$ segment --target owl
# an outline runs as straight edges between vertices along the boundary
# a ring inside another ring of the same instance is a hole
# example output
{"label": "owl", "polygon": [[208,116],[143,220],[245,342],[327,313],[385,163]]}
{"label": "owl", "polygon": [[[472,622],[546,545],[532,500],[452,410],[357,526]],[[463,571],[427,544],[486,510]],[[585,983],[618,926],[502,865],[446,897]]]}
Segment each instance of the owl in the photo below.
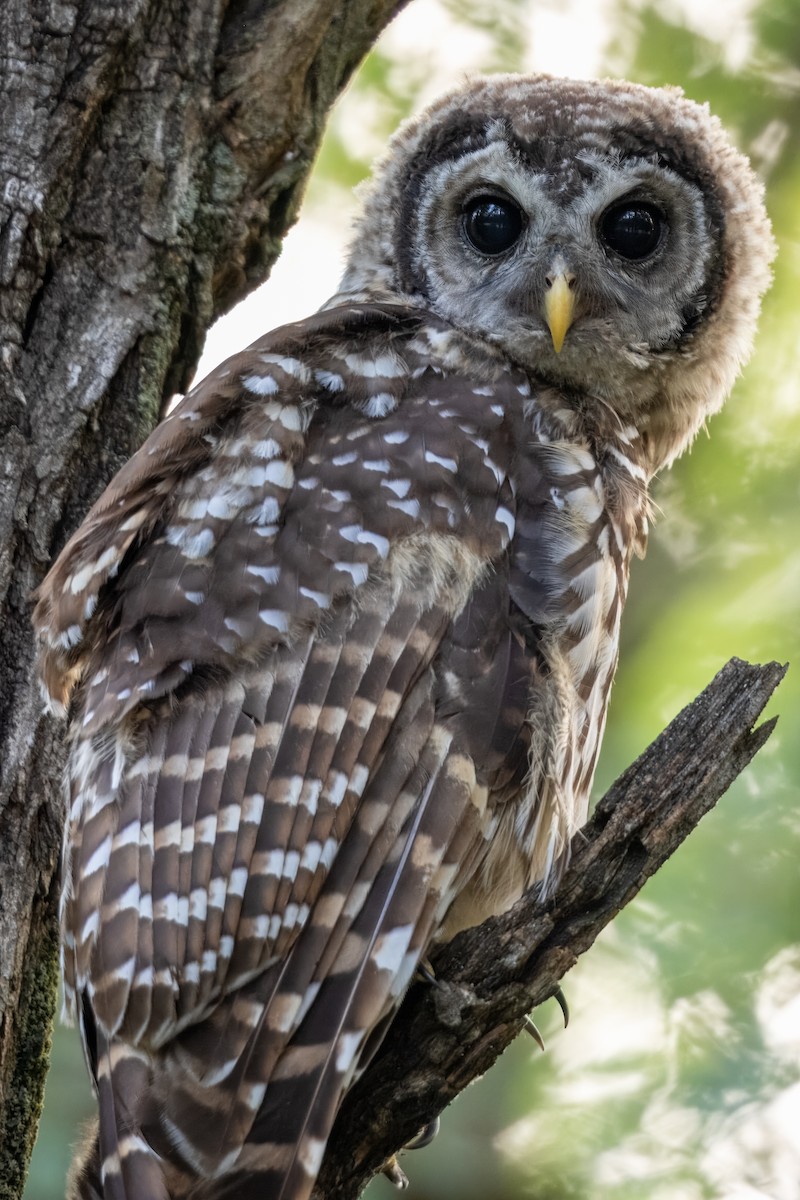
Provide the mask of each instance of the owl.
{"label": "owl", "polygon": [[62,949],[66,1012],[77,1020],[99,1100],[99,1135],[71,1184],[80,1200],[304,1200],[311,1194],[341,1098],[374,1054],[419,964],[438,943],[508,907],[532,884],[552,893],[586,811],[606,715],[631,558],[646,548],[649,484],[721,405],[749,349],[773,250],[761,187],[714,117],[676,90],[535,76],[496,76],[468,82],[399,130],[368,188],[339,293],[314,316],[272,332],[226,362],[187,395],[110,484],[40,586],[35,613],[44,685],[54,711],[70,714],[69,813],[63,856]]}

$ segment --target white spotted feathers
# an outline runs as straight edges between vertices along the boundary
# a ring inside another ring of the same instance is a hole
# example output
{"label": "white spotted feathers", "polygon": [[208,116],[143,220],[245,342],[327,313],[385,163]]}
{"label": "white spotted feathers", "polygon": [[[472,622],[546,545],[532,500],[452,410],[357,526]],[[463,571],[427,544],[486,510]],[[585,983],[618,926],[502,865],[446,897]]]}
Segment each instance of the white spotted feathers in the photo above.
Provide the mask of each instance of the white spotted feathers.
{"label": "white spotted feathers", "polygon": [[[768,234],[757,184],[708,114],[676,96],[623,85],[509,78],[475,82],[402,130],[373,188],[340,295],[320,314],[265,336],[194,388],[111,483],[38,590],[42,677],[52,706],[72,719],[61,921],[66,1010],[79,1021],[99,1097],[99,1136],[75,1174],[72,1200],[308,1200],[343,1093],[368,1063],[421,958],[457,931],[511,905],[528,886],[556,887],[573,835],[585,819],[614,674],[631,557],[646,546],[649,480],[719,403],[743,355],[767,272]],[[750,267],[733,234],[762,253]]]}
{"label": "white spotted feathers", "polygon": [[[641,526],[645,500],[613,515],[606,511],[602,481],[589,451],[576,449],[555,417],[540,448],[531,444],[520,402],[524,379],[488,355],[475,388],[438,362],[426,338],[432,319],[373,306],[371,336],[381,353],[346,353],[351,312],[335,309],[307,324],[304,362],[290,353],[298,333],[281,331],[241,355],[226,377],[227,409],[213,380],[189,395],[125,469],[60,558],[37,609],[46,622],[45,677],[82,675],[73,755],[64,906],[64,970],[68,1010],[91,1008],[98,1047],[113,1059],[129,1047],[151,1056],[141,1127],[148,1152],[133,1142],[120,1161],[121,1196],[160,1155],[168,1175],[173,1152],[203,1179],[225,1162],[237,1180],[250,1163],[271,1164],[279,1143],[269,1114],[282,1108],[293,1065],[314,1028],[322,1094],[333,1103],[352,1079],[367,1032],[400,997],[459,890],[479,897],[485,912],[497,908],[491,838],[507,810],[522,831],[510,891],[551,873],[583,815],[597,750],[597,731],[615,662],[617,626],[629,555],[619,545]],[[533,687],[544,687],[561,730],[553,743],[527,724]],[[562,633],[550,650],[555,686],[540,679],[541,663],[525,648],[558,613]],[[394,400],[383,416],[370,416],[371,398],[392,386]],[[301,1148],[287,1169],[292,1179],[307,1158],[296,1128],[286,1142]],[[330,1044],[323,1030],[341,1005],[342,1032]],[[198,1041],[215,1046],[215,1064],[196,1058]],[[563,568],[580,545],[586,562],[578,573]],[[102,1147],[109,1180],[121,1149]],[[550,534],[530,548],[532,519]],[[315,1109],[315,1136],[324,1144],[327,1126]],[[80,626],[68,648],[61,637],[64,624]],[[117,1086],[108,1062],[100,1091]],[[136,497],[115,494],[136,480]],[[508,557],[515,537],[522,568]]]}

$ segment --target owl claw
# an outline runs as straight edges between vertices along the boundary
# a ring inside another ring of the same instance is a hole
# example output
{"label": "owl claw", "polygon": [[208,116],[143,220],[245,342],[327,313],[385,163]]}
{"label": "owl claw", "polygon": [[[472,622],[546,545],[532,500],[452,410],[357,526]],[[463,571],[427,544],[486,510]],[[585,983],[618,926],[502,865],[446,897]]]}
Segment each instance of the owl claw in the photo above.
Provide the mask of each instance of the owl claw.
{"label": "owl claw", "polygon": [[[437,1116],[423,1127],[415,1137],[405,1144],[402,1150],[417,1150],[428,1146],[438,1134],[440,1126],[440,1118]],[[392,1155],[381,1169],[383,1175],[397,1188],[404,1189],[409,1186],[408,1178],[400,1166],[396,1155]]]}
{"label": "owl claw", "polygon": [[534,1040],[542,1051],[545,1052],[545,1044],[541,1034],[538,1028],[530,1017],[526,1015],[523,1027],[526,1031]]}
{"label": "owl claw", "polygon": [[569,1009],[565,995],[561,987],[559,985],[553,994],[553,996],[562,1011],[564,1023],[564,1028],[566,1029],[569,1023],[569,1018],[570,1016]]}
{"label": "owl claw", "polygon": [[392,1155],[387,1161],[381,1169],[381,1173],[385,1176],[394,1187],[402,1190],[409,1186],[409,1181],[407,1176],[399,1165],[396,1155]]}
{"label": "owl claw", "polygon": [[[532,1037],[543,1052],[545,1051],[545,1044],[542,1035],[530,1016],[525,1016],[524,1030]],[[563,1015],[565,1029],[569,1022],[569,1008],[563,991],[559,985],[554,992],[553,995],[560,1008]]]}
{"label": "owl claw", "polygon": [[424,981],[442,990],[443,985],[436,976],[432,966],[427,958],[422,958],[417,965],[416,972]]}
{"label": "owl claw", "polygon": [[440,1118],[438,1116],[429,1122],[405,1145],[404,1149],[411,1150],[419,1150],[429,1145],[438,1134],[440,1127]]}

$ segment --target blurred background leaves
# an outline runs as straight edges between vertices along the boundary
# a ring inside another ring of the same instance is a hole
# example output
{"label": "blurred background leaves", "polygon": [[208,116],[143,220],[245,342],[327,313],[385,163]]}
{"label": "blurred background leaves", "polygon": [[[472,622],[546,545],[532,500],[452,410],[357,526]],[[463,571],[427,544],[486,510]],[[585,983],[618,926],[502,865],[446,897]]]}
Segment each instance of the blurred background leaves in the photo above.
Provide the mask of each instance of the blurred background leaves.
{"label": "blurred background leaves", "polygon": [[[708,101],[763,174],[780,251],[753,361],[709,433],[655,487],[660,514],[646,562],[636,565],[624,625],[621,659],[595,793],[601,792],[730,656],[794,662],[770,710],[782,715],[776,733],[745,776],[569,976],[565,985],[574,1017],[564,1033],[555,1004],[536,1015],[550,1046],[542,1057],[529,1039],[518,1039],[496,1068],[444,1113],[441,1135],[430,1148],[404,1159],[416,1200],[767,1200],[800,1200],[800,388],[800,0],[635,3],[631,0],[414,0],[376,47],[333,117],[301,219],[269,284],[212,331],[199,373],[272,325],[310,312],[334,290],[356,186],[398,122],[469,70],[622,75],[651,85],[678,84],[696,100]],[[61,1200],[70,1144],[91,1102],[77,1036],[59,1029],[42,1125],[25,1200]],[[372,1200],[389,1200],[390,1184],[377,1179],[368,1190]]]}

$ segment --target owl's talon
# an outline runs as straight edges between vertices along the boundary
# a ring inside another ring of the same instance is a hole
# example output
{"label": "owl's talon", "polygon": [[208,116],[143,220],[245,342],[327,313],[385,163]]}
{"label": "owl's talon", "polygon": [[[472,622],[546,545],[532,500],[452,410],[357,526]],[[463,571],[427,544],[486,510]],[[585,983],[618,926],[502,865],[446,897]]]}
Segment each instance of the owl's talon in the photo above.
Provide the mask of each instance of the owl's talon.
{"label": "owl's talon", "polygon": [[[419,1150],[429,1145],[438,1134],[440,1126],[440,1119],[438,1116],[429,1122],[410,1140],[402,1147],[402,1151],[411,1150]],[[396,1154],[391,1156],[381,1169],[382,1174],[397,1188],[404,1189],[409,1186],[408,1178],[400,1166]]]}
{"label": "owl's talon", "polygon": [[429,1145],[439,1133],[440,1125],[440,1118],[437,1116],[423,1127],[416,1136],[409,1141],[403,1148],[407,1150],[419,1150]]}
{"label": "owl's talon", "polygon": [[[546,1048],[542,1035],[530,1016],[526,1016],[524,1027],[526,1031],[536,1042],[540,1049],[544,1052]],[[553,993],[553,997],[558,1004],[563,1015],[565,1029],[569,1022],[569,1008],[563,991],[559,985]]]}
{"label": "owl's talon", "polygon": [[525,1016],[524,1030],[531,1036],[543,1052],[545,1051],[545,1044],[541,1034],[538,1028],[530,1017],[531,1016]]}
{"label": "owl's talon", "polygon": [[438,979],[435,974],[434,969],[427,958],[422,958],[417,965],[416,971],[422,980],[441,990],[444,985]]}
{"label": "owl's talon", "polygon": [[386,1177],[393,1186],[401,1190],[406,1188],[410,1185],[408,1178],[398,1163],[396,1155],[392,1155],[387,1161],[381,1169],[381,1173]]}

